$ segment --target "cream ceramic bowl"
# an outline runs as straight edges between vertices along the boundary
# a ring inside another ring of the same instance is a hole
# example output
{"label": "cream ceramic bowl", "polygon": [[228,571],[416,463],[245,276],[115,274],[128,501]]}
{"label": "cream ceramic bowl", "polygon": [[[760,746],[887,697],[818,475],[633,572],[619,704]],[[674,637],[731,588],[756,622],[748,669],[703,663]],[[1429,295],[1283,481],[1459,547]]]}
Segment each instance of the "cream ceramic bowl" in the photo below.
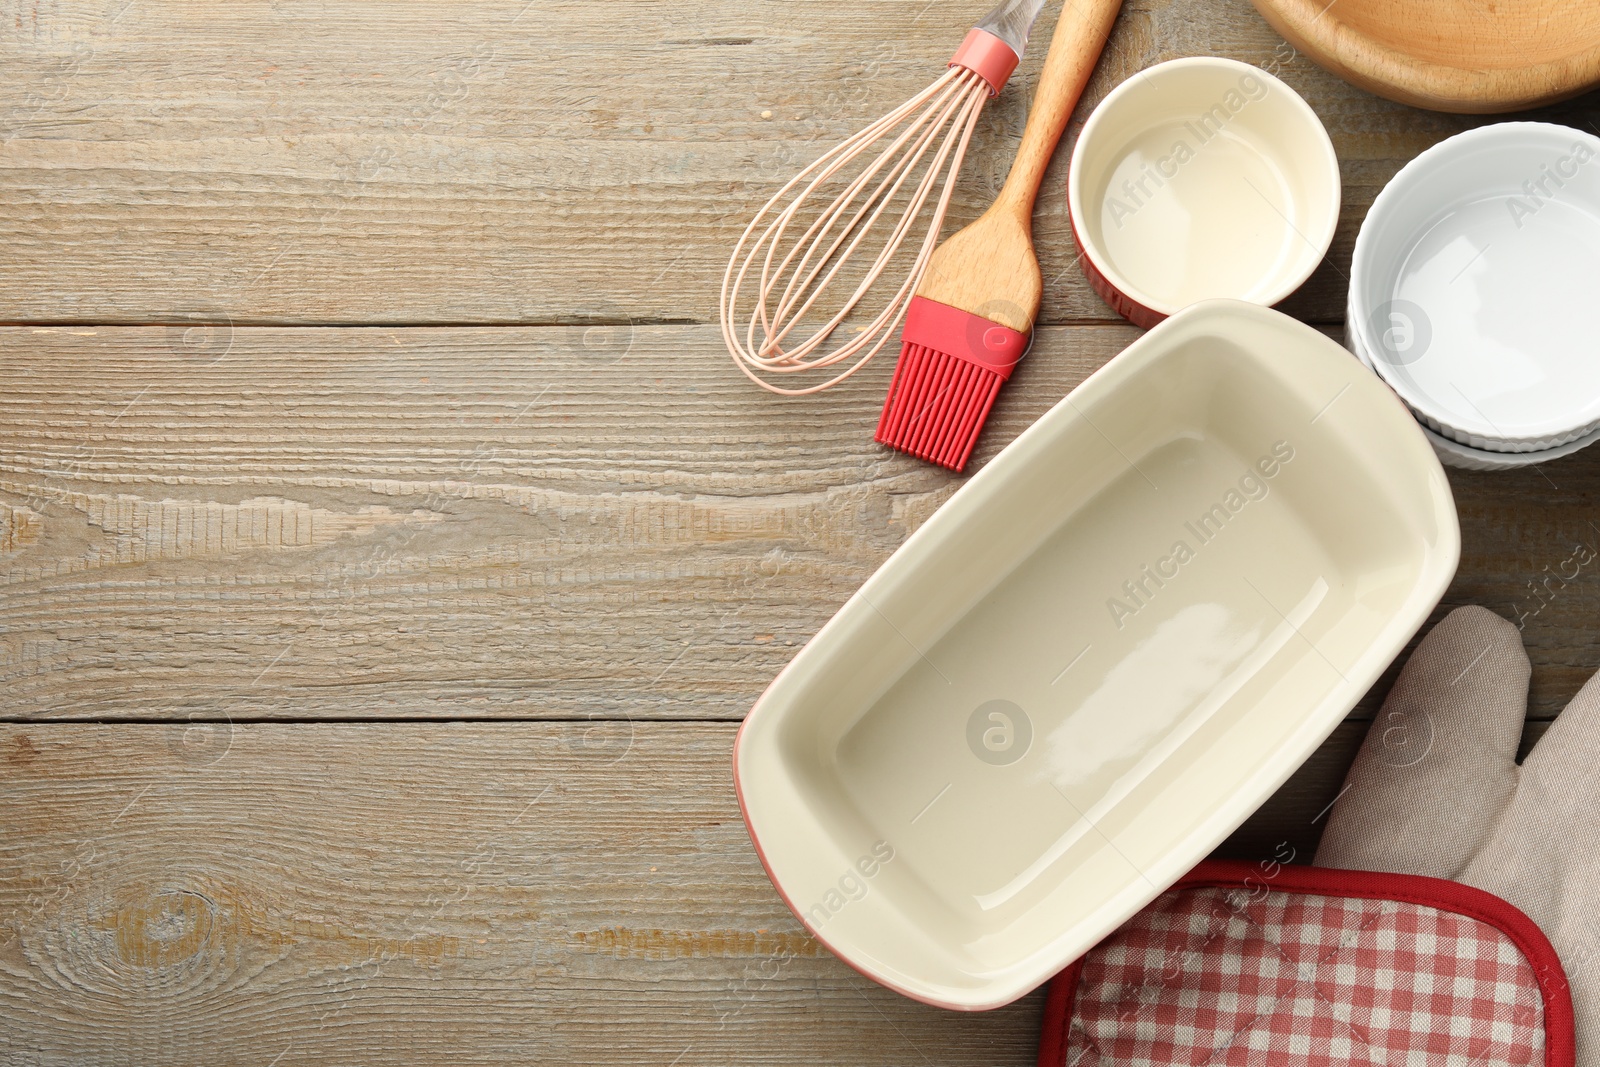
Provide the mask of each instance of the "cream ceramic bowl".
{"label": "cream ceramic bowl", "polygon": [[1277,312],[1236,301],[1207,301],[1176,316],[1112,359],[967,482],[865,584],[774,681],[747,717],[735,745],[734,775],[741,807],[768,875],[802,922],[837,956],[875,980],[923,1002],[960,1010],[998,1007],[1028,992],[1101,939],[1207,855],[1314,751],[1420,626],[1451,580],[1460,550],[1456,517],[1445,475],[1414,419],[1382,383],[1329,338]]}
{"label": "cream ceramic bowl", "polygon": [[1115,310],[1138,325],[1149,326],[1195,301],[1225,296],[1271,306],[1288,296],[1311,275],[1330,245],[1337,222],[1341,196],[1338,162],[1325,129],[1307,103],[1279,79],[1249,64],[1215,57],[1196,57],[1161,63],[1130,77],[1105,98],[1087,121],[1074,149],[1068,179],[1069,210],[1084,269],[1093,287]]}
{"label": "cream ceramic bowl", "polygon": [[1472,449],[1495,452],[1541,452],[1578,442],[1600,430],[1600,359],[1596,358],[1600,308],[1600,139],[1586,132],[1546,123],[1512,122],[1480,127],[1441,142],[1410,161],[1379,194],[1361,227],[1352,260],[1349,327],[1377,371],[1433,431]]}

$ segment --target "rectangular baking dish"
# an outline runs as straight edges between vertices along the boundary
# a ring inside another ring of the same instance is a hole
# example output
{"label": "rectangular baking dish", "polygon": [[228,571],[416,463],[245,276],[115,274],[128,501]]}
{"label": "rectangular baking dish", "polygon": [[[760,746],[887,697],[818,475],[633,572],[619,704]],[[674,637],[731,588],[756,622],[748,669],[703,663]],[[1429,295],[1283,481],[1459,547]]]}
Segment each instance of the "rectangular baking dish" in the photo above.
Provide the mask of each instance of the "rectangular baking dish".
{"label": "rectangular baking dish", "polygon": [[799,918],[834,954],[872,979],[928,1004],[957,1009],[992,1009],[1025,994],[1089,948],[1188,871],[1263,802],[1312,753],[1400,651],[1444,593],[1459,559],[1459,528],[1446,477],[1412,416],[1386,387],[1336,343],[1280,313],[1238,301],[1202,302],[1161,324],[1101,368],[980,471],[892,555],[772,683],[749,714],[735,743],[734,772],[741,808],[768,875]]}

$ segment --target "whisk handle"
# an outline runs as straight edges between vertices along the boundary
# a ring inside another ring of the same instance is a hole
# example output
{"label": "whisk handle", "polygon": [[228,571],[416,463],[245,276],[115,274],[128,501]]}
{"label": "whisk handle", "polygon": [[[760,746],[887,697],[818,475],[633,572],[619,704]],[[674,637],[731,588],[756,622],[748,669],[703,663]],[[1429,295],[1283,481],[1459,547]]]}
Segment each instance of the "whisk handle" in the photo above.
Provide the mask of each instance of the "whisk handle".
{"label": "whisk handle", "polygon": [[990,97],[998,96],[1020,60],[1017,52],[1000,37],[983,29],[976,27],[970,30],[949,63],[950,67],[962,67],[976,73],[988,84]]}
{"label": "whisk handle", "polygon": [[1076,104],[1099,57],[1122,4],[1122,0],[1067,0],[1058,19],[1015,160],[996,204],[1017,212],[1025,229],[1030,227],[1034,204],[1047,167]]}

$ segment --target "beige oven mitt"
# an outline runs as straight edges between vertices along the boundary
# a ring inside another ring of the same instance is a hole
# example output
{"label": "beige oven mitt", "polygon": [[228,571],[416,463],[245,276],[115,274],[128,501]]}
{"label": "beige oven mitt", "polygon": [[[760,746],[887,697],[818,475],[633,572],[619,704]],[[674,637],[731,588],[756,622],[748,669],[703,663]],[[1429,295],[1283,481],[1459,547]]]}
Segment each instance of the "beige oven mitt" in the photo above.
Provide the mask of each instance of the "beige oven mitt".
{"label": "beige oven mitt", "polygon": [[1462,607],[1440,622],[1417,647],[1373,723],[1333,810],[1315,859],[1316,865],[1426,875],[1463,882],[1508,900],[1537,923],[1555,946],[1570,983],[1576,1019],[1578,1064],[1600,1063],[1600,771],[1600,675],[1592,676],[1519,768],[1514,760],[1524,721],[1530,667],[1517,627],[1482,607]]}

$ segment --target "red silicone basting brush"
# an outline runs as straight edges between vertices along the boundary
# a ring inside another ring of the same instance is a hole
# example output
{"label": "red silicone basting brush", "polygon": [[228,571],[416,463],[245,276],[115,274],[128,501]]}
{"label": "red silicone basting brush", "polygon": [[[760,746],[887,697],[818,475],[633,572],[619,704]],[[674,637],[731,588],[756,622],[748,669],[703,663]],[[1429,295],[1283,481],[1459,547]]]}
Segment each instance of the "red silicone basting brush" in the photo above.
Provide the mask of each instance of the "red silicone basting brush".
{"label": "red silicone basting brush", "polygon": [[907,311],[900,356],[875,436],[877,441],[956,471],[963,470],[999,389],[1027,349],[1042,290],[1042,279],[1032,240],[1032,212],[1046,168],[1120,9],[1121,0],[1067,0],[1057,24],[1014,164],[996,201],[980,218],[952,236],[935,251]]}

